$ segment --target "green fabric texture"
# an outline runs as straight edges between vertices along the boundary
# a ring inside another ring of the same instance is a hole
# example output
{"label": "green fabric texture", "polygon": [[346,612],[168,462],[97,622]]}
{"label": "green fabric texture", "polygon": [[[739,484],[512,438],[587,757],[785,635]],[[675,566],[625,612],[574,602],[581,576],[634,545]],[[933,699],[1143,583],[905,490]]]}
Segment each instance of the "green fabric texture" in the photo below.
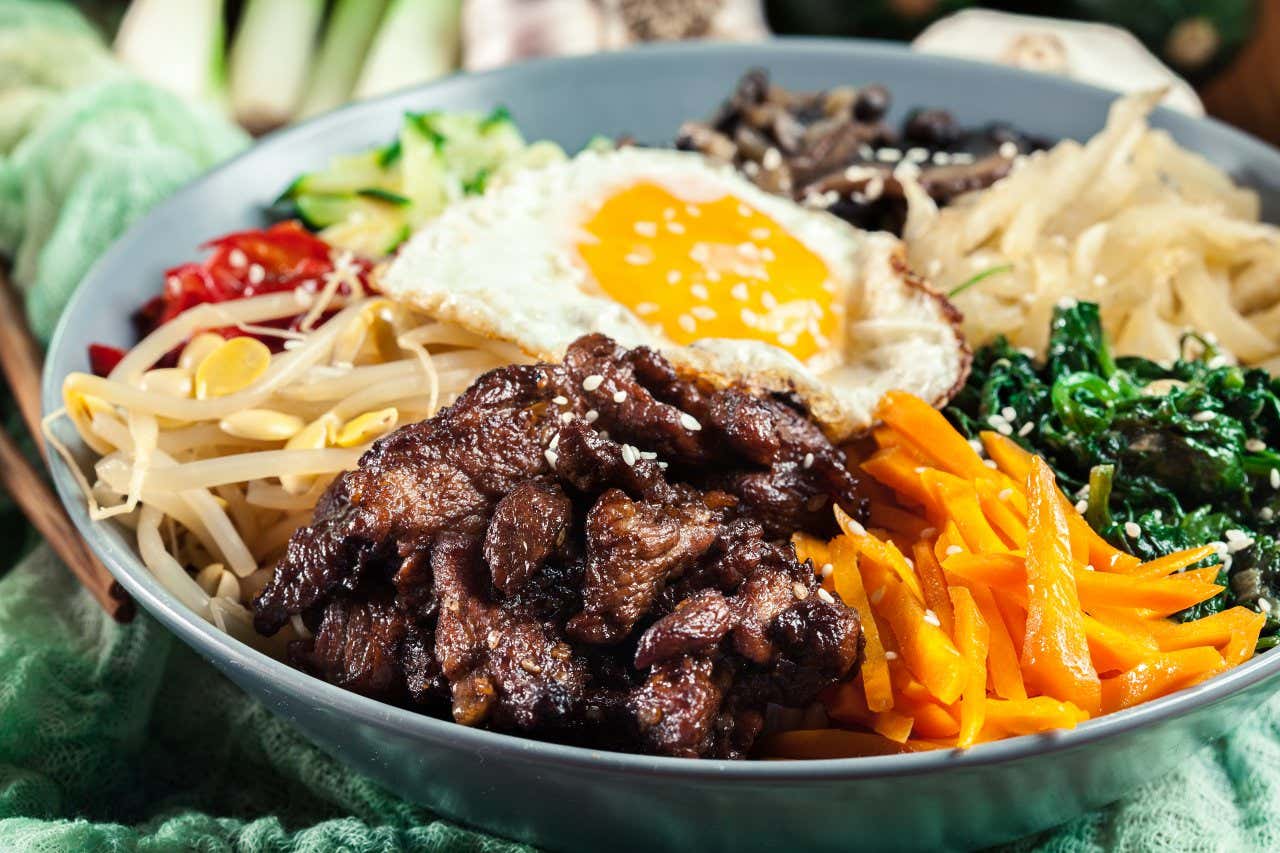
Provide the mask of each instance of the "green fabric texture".
{"label": "green fabric texture", "polygon": [[[346,770],[238,689],[143,613],[128,627],[112,624],[46,549],[38,548],[0,577],[0,849],[7,851],[392,851],[514,851],[528,848],[455,826]],[[15,258],[34,324],[45,336],[87,267],[131,221],[176,187],[246,143],[242,135],[212,112],[190,106],[124,75],[78,16],[58,3],[0,0],[0,253]],[[1280,798],[1280,702],[1278,697],[1238,724],[1230,739],[1188,756],[1179,770],[1119,804],[1009,848],[1067,853],[1162,850],[1238,851],[1280,849],[1280,827],[1272,820]]]}

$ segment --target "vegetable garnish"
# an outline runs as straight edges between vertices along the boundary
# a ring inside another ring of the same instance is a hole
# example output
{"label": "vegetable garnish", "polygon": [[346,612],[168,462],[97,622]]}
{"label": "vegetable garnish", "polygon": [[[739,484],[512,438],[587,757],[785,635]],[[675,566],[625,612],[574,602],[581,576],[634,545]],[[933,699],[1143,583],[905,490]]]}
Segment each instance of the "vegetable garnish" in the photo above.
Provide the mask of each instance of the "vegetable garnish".
{"label": "vegetable garnish", "polygon": [[1220,595],[1216,569],[1189,569],[1214,551],[1198,546],[1143,562],[1109,544],[1060,489],[1051,466],[996,432],[982,432],[976,448],[925,400],[893,391],[881,400],[875,451],[861,466],[880,486],[871,503],[870,530],[835,508],[843,534],[826,543],[800,534],[792,540],[798,553],[824,575],[824,587],[861,612],[867,641],[860,675],[827,691],[822,698],[835,729],[788,732],[765,739],[761,751],[769,758],[847,757],[942,748],[967,748],[979,743],[1074,726],[1094,716],[1127,708],[1197,683],[1251,657],[1266,616],[1240,606],[1180,623],[1167,618]]}
{"label": "vegetable garnish", "polygon": [[1047,359],[1041,364],[1001,340],[978,351],[970,380],[945,413],[967,438],[976,440],[984,429],[1002,434],[1009,444],[1043,456],[1094,530],[1118,549],[1148,561],[1194,546],[1212,546],[1191,565],[1222,570],[1223,593],[1186,611],[1179,618],[1197,618],[1239,604],[1268,615],[1259,648],[1271,648],[1280,629],[1280,543],[1280,382],[1262,370],[1236,367],[1211,337],[1190,334],[1182,337],[1183,358],[1170,364],[1112,355],[1096,304],[1067,302],[1058,307],[1053,316]]}

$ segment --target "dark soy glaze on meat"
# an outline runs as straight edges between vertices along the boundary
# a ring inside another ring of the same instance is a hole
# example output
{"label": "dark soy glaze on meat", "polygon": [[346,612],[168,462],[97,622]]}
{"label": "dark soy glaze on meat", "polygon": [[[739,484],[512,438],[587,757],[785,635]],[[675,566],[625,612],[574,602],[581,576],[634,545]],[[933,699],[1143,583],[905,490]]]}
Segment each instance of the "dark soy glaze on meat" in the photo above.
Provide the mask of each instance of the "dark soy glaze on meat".
{"label": "dark soy glaze on meat", "polygon": [[884,85],[842,86],[819,92],[792,92],[770,83],[767,72],[755,68],[744,75],[732,95],[708,121],[684,123],[676,140],[676,148],[699,151],[713,159],[733,165],[761,188],[827,210],[858,227],[901,234],[907,208],[902,186],[894,171],[903,163],[911,164],[924,190],[941,206],[964,192],[984,189],[1009,173],[1017,157],[1049,147],[1049,142],[998,122],[979,128],[961,128],[947,110],[929,108],[913,110],[896,129],[884,120],[893,100]]}
{"label": "dark soy glaze on meat", "polygon": [[679,377],[661,355],[646,349],[625,350],[600,334],[576,340],[562,364],[515,365],[489,372],[433,419],[403,427],[374,444],[355,469],[337,478],[317,507],[312,523],[295,533],[271,580],[253,603],[256,628],[269,635],[299,615],[314,637],[290,644],[291,664],[349,690],[474,725],[565,742],[675,756],[745,757],[762,726],[765,705],[807,706],[821,690],[857,669],[863,643],[858,614],[821,589],[812,565],[799,563],[785,538],[796,529],[832,534],[832,501],[859,518],[865,502],[842,453],[787,400],[710,387]]}

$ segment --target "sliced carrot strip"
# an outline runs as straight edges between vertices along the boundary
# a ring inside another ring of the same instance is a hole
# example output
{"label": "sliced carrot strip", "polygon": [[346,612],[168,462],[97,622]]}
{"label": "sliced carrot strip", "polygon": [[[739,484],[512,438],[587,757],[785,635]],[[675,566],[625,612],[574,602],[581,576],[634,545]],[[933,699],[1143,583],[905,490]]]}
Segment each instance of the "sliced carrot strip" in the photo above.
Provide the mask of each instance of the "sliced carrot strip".
{"label": "sliced carrot strip", "polygon": [[899,743],[905,743],[913,732],[914,722],[913,717],[890,710],[875,714],[872,725],[873,730],[890,740]]}
{"label": "sliced carrot strip", "polygon": [[1091,655],[1095,668],[1099,673],[1116,672],[1127,670],[1159,654],[1160,650],[1153,639],[1129,633],[1086,614],[1084,618],[1084,627]]}
{"label": "sliced carrot strip", "polygon": [[931,746],[921,746],[910,741],[904,744],[897,743],[879,734],[838,729],[815,729],[786,731],[762,737],[757,743],[756,754],[764,759],[801,759],[806,760],[900,754],[935,748]]}
{"label": "sliced carrot strip", "polygon": [[961,748],[968,748],[976,742],[985,721],[986,687],[986,664],[989,647],[989,630],[979,611],[971,593],[963,587],[957,587],[949,590],[955,617],[955,640],[968,666],[968,678],[963,692],[960,709],[961,719],[956,745]]}
{"label": "sliced carrot strip", "polygon": [[1000,614],[1008,629],[1015,653],[1021,658],[1026,631],[1026,605],[1025,598],[1020,600],[1015,596],[1001,595],[993,589],[993,596]]}
{"label": "sliced carrot strip", "polygon": [[1013,736],[1039,733],[1052,730],[1073,728],[1080,722],[1088,718],[1088,714],[1071,702],[1061,701],[1045,695],[1017,700],[988,699],[986,705],[986,729],[992,730],[996,736]]}
{"label": "sliced carrot strip", "polygon": [[916,452],[939,468],[954,474],[974,479],[986,470],[980,456],[950,424],[942,414],[922,399],[902,391],[889,391],[881,400],[877,409],[877,417],[900,434]]}
{"label": "sliced carrot strip", "polygon": [[880,450],[861,463],[862,470],[900,496],[914,503],[934,509],[932,498],[921,482],[917,469],[926,467],[925,461],[911,454],[906,448],[894,447]]}
{"label": "sliced carrot strip", "polygon": [[853,542],[845,535],[832,541],[833,576],[837,593],[845,604],[855,609],[860,616],[864,640],[864,658],[861,669],[868,709],[878,712],[891,709],[894,703],[887,662],[884,650],[857,564],[857,552]]}
{"label": "sliced carrot strip", "polygon": [[1212,545],[1204,545],[1175,552],[1147,562],[1140,564],[1131,571],[1132,576],[1147,578],[1157,578],[1171,575],[1185,568],[1209,557],[1216,553],[1216,548]]}
{"label": "sliced carrot strip", "polygon": [[1019,661],[1019,656],[1007,625],[1004,621],[990,588],[980,584],[965,584],[973,596],[980,613],[989,628],[989,680],[994,693],[1003,699],[1026,699],[1027,694]]}
{"label": "sliced carrot strip", "polygon": [[831,563],[831,553],[829,543],[803,532],[796,532],[790,538],[798,560],[802,562],[807,559],[811,560],[816,571],[820,571],[823,565]]}
{"label": "sliced carrot strip", "polygon": [[949,595],[945,578],[935,555],[927,542],[922,541],[915,543],[912,551],[917,575],[920,580],[926,606],[936,614],[941,624],[942,630],[948,634],[954,636],[954,619],[951,599]]}
{"label": "sliced carrot strip", "polygon": [[921,600],[896,576],[875,562],[868,560],[862,564],[864,586],[870,590],[871,609],[890,626],[898,642],[898,654],[913,676],[928,689],[931,694],[947,706],[959,699],[965,683],[966,670],[964,658],[949,636],[941,630],[939,619],[925,608]]}
{"label": "sliced carrot strip", "polygon": [[939,504],[944,507],[945,516],[954,522],[971,550],[981,553],[999,552],[1005,549],[1005,544],[994,531],[984,515],[973,485],[957,477],[935,469],[929,469],[921,475],[924,484],[937,496]]}
{"label": "sliced carrot strip", "polygon": [[914,538],[920,538],[933,526],[929,520],[915,513],[881,502],[871,502],[869,517],[870,526],[886,529],[894,533],[908,535]]}
{"label": "sliced carrot strip", "polygon": [[1162,651],[1172,651],[1199,646],[1211,646],[1219,649],[1229,665],[1237,665],[1252,656],[1259,635],[1266,622],[1266,615],[1239,606],[1185,623],[1176,623],[1166,620],[1152,620],[1149,628]]}
{"label": "sliced carrot strip", "polygon": [[1212,565],[1196,569],[1188,569],[1168,576],[1163,580],[1174,581],[1187,580],[1202,584],[1217,584],[1218,578],[1223,569],[1222,565]]}
{"label": "sliced carrot strip", "polygon": [[1102,688],[1102,706],[1107,713],[1133,706],[1168,694],[1203,680],[1226,666],[1223,656],[1211,647],[1198,646],[1186,649],[1164,653],[1104,682]]}
{"label": "sliced carrot strip", "polygon": [[1070,537],[1053,474],[1044,461],[1035,457],[1026,483],[1030,513],[1026,565],[1028,608],[1026,633],[1021,656],[1022,669],[1028,688],[1043,695],[1071,702],[1091,714],[1097,714],[1100,707],[1099,678],[1091,660],[1083,623],[1083,615],[1072,569]]}
{"label": "sliced carrot strip", "polygon": [[974,483],[982,511],[994,529],[1001,537],[1005,546],[1018,551],[1024,548],[1027,536],[1027,530],[1025,522],[1012,505],[1014,493],[1009,487],[1005,487],[989,478],[983,478]]}
{"label": "sliced carrot strip", "polygon": [[834,509],[837,522],[846,535],[854,544],[863,560],[881,567],[891,572],[904,582],[919,601],[923,602],[923,593],[914,570],[907,562],[896,544],[879,538],[869,532],[837,506]]}
{"label": "sliced carrot strip", "polygon": [[997,468],[1016,482],[1025,484],[1031,471],[1031,461],[1034,456],[1011,439],[992,431],[982,431],[979,436],[989,458],[996,462]]}

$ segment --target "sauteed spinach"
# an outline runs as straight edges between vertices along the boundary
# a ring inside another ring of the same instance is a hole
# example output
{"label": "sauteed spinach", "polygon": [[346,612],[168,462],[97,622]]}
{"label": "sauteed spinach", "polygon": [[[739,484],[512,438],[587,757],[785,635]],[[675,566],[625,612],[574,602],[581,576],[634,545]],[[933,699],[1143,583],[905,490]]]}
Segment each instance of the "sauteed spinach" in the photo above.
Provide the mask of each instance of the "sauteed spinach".
{"label": "sauteed spinach", "polygon": [[1260,648],[1275,646],[1280,623],[1280,382],[1264,371],[1232,365],[1213,340],[1192,333],[1183,337],[1181,359],[1167,365],[1136,357],[1114,357],[1103,334],[1096,304],[1065,303],[1054,312],[1047,358],[1040,363],[1001,340],[978,351],[969,381],[946,412],[952,421],[972,438],[981,430],[995,429],[1046,458],[1094,527],[1112,543],[1145,560],[1196,544],[1219,543],[1219,554],[1205,563],[1221,562],[1227,591],[1181,615],[1191,619],[1239,603],[1270,614]]}

